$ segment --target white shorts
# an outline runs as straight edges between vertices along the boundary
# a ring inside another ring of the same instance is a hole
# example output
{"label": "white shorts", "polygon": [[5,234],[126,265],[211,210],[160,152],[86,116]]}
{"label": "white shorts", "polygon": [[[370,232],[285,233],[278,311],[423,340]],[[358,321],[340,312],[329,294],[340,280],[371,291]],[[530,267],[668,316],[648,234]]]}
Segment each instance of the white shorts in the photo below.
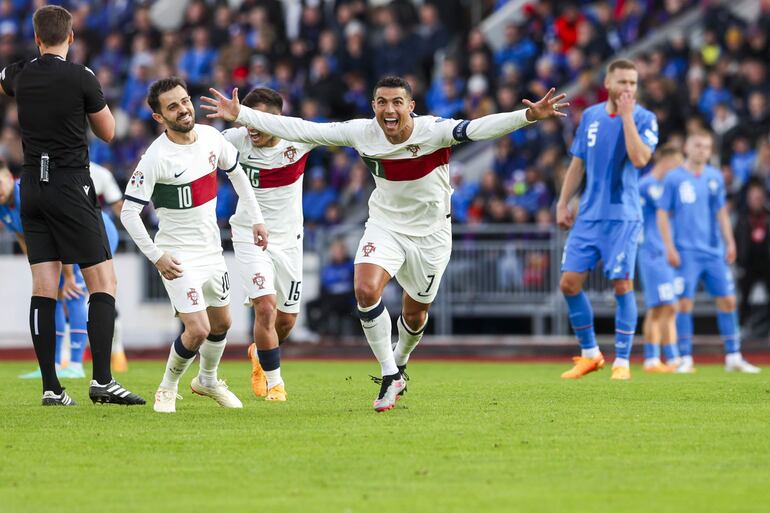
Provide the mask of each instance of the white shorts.
{"label": "white shorts", "polygon": [[430,235],[422,237],[404,235],[381,227],[372,223],[368,223],[356,253],[355,264],[368,263],[375,264],[385,269],[391,277],[395,276],[398,282],[407,294],[416,301],[428,304],[434,301],[443,275],[450,258],[452,246],[451,226],[448,222],[445,227]]}
{"label": "white shorts", "polygon": [[183,276],[172,280],[168,280],[160,276],[175,311],[179,313],[190,313],[204,310],[209,307],[222,307],[230,304],[230,279],[224,258],[221,254],[217,259],[208,257],[204,260],[182,260]]}
{"label": "white shorts", "polygon": [[298,238],[296,247],[282,248],[268,246],[265,251],[253,244],[247,243],[237,243],[233,244],[239,278],[245,288],[246,294],[245,304],[250,304],[252,299],[268,295],[276,295],[277,309],[282,312],[294,314],[300,312],[303,255],[302,240]]}

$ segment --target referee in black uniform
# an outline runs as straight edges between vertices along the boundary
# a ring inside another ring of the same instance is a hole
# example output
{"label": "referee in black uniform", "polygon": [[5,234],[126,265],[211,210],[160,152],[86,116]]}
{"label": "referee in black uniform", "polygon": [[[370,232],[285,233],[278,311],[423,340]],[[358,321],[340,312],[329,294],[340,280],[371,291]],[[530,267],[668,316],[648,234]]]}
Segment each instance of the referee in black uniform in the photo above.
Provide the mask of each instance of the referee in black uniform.
{"label": "referee in black uniform", "polygon": [[21,179],[21,216],[33,281],[30,311],[30,329],[43,380],[43,405],[73,405],[74,401],[63,390],[55,372],[55,332],[54,313],[62,264],[79,264],[90,294],[87,329],[93,360],[93,379],[90,384],[89,395],[93,402],[125,404],[145,404],[143,399],[125,389],[112,379],[110,368],[111,347],[114,329],[116,278],[106,234],[90,174],[86,130],[88,122],[96,136],[107,142],[113,139],[115,123],[98,81],[90,69],[64,60],[74,39],[70,12],[58,6],[46,6],[37,10],[33,17],[35,40],[41,54],[37,58],[12,64],[0,71],[0,86],[4,94],[16,97],[24,157],[24,172]]}

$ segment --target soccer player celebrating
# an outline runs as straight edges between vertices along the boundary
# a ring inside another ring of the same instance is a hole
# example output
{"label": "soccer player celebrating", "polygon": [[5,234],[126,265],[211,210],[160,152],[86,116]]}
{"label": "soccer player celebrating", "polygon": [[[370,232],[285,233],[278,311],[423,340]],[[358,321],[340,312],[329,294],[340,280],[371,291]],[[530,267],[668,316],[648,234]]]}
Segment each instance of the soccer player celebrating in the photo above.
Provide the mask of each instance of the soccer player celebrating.
{"label": "soccer player celebrating", "polygon": [[[287,396],[281,375],[279,342],[287,338],[295,323],[300,309],[303,251],[302,178],[309,151],[318,145],[290,142],[252,128],[241,127],[223,131],[223,136],[239,150],[239,162],[247,175],[258,201],[270,234],[270,246],[265,252],[254,246],[249,217],[244,204],[239,202],[235,215],[229,220],[233,230],[233,245],[240,276],[246,288],[247,296],[255,311],[254,343],[250,345],[248,352],[252,365],[252,390],[255,395],[270,401],[285,401]],[[283,99],[276,91],[265,88],[256,88],[243,98],[243,106],[280,116],[283,106]]]}
{"label": "soccer player celebrating", "polygon": [[675,268],[683,281],[684,289],[680,299],[676,325],[682,362],[677,372],[694,372],[692,350],[693,320],[692,315],[693,299],[699,283],[702,278],[706,289],[716,299],[718,328],[723,340],[726,357],[724,370],[758,374],[761,370],[744,360],[740,351],[739,327],[732,274],[729,266],[736,258],[736,249],[727,209],[724,181],[720,172],[708,164],[713,149],[713,138],[709,132],[699,131],[688,135],[685,145],[686,162],[665,177],[663,194],[658,202],[657,220],[669,263]]}
{"label": "soccer player celebrating", "polygon": [[[177,78],[160,79],[151,85],[147,100],[153,112],[153,119],[165,127],[165,132],[153,142],[142,157],[127,186],[121,220],[137,246],[157,268],[172,304],[184,326],[184,332],[173,342],[163,379],[156,393],[154,411],[174,413],[179,379],[200,352],[200,373],[192,380],[191,388],[194,393],[214,398],[222,407],[241,408],[242,403],[217,376],[217,369],[224,350],[226,333],[231,324],[229,309],[230,288],[229,277],[222,252],[220,233],[216,220],[217,168],[225,170],[252,224],[253,242],[262,247],[267,246],[267,232],[257,203],[246,176],[238,163],[237,150],[213,127],[196,124],[194,108],[184,82]],[[141,211],[150,200],[154,203],[159,220],[159,230],[153,242],[140,218]]]}
{"label": "soccer player celebrating", "polygon": [[[672,144],[667,144],[656,150],[656,161],[651,171],[639,181],[639,187],[643,218],[643,234],[639,248],[639,270],[644,292],[644,298],[647,310],[643,323],[644,347],[644,371],[658,373],[672,372],[679,364],[676,334],[676,294],[681,285],[681,279],[676,278],[674,270],[667,262],[665,247],[657,226],[657,202],[663,194],[663,180],[670,171],[681,164],[682,158],[680,150]],[[665,365],[660,359],[661,345],[667,361]]]}
{"label": "soccer player celebrating", "polygon": [[[573,368],[563,373],[561,378],[572,379],[579,378],[604,366],[604,358],[598,347],[594,332],[592,306],[582,289],[588,272],[602,259],[605,275],[612,281],[616,298],[615,337],[616,359],[613,365],[612,379],[625,380],[630,379],[629,358],[637,321],[637,311],[633,283],[638,238],[641,227],[641,212],[638,187],[638,170],[648,163],[658,141],[658,129],[655,115],[635,103],[638,75],[634,62],[620,59],[609,64],[604,82],[609,94],[608,101],[590,107],[584,111],[571,148],[572,159],[565,177],[557,207],[557,224],[564,229],[572,228],[564,249],[560,287],[567,302],[570,321],[581,347],[581,357],[575,357]],[[586,173],[586,186],[576,218],[569,204],[581,183]]]}
{"label": "soccer player celebrating", "polygon": [[[404,373],[410,355],[421,338],[428,319],[428,310],[435,297],[451,251],[449,158],[451,146],[464,141],[494,139],[540,119],[565,115],[558,110],[569,105],[559,103],[565,95],[554,96],[553,88],[536,104],[525,99],[526,109],[463,121],[412,115],[415,104],[409,84],[401,77],[384,77],[375,85],[372,105],[375,117],[338,123],[317,123],[258,111],[240,105],[236,89],[231,100],[212,88],[213,98],[203,98],[210,117],[221,118],[294,142],[352,147],[359,153],[375,178],[376,188],[369,200],[370,216],[356,254],[354,284],[359,316],[367,339],[381,367],[382,377],[380,391],[373,405],[377,412],[394,408],[397,396],[406,389]],[[394,276],[404,290],[401,316],[398,320],[399,339],[394,352],[391,343],[391,319],[381,299],[383,289]]]}

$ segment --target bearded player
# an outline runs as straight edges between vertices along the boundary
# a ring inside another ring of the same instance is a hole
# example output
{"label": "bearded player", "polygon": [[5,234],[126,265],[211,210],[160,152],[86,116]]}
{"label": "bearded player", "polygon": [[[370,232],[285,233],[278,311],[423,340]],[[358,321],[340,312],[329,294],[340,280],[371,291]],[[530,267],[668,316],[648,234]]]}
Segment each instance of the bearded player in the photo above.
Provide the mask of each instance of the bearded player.
{"label": "bearded player", "polygon": [[[184,331],[172,344],[163,379],[156,393],[154,408],[156,412],[175,412],[179,379],[200,352],[200,371],[190,384],[193,393],[213,398],[224,408],[242,408],[242,403],[217,376],[217,369],[226,344],[226,333],[232,323],[229,311],[230,282],[222,251],[220,234],[216,219],[217,168],[225,171],[247,212],[252,226],[253,242],[262,247],[267,246],[267,234],[259,207],[246,177],[239,165],[237,150],[213,127],[196,124],[194,108],[184,82],[177,78],[161,79],[151,85],[147,100],[153,112],[153,119],[165,127],[165,132],[152,143],[141,159],[127,186],[121,220],[137,246],[157,268],[175,311],[184,325]],[[160,228],[153,242],[140,218],[141,211],[151,200],[157,212]]]}

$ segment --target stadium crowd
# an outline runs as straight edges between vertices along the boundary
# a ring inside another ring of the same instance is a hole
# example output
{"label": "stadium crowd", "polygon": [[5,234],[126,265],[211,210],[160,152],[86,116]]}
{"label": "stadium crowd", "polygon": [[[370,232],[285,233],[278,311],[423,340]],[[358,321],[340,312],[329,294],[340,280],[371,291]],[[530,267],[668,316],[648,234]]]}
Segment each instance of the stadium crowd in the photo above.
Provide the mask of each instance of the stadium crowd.
{"label": "stadium crowd", "polygon": [[[566,167],[567,149],[583,108],[606,97],[596,66],[689,7],[702,9],[706,26],[701,48],[691,48],[685,34],[675,35],[668,43],[636,59],[640,72],[640,102],[654,111],[660,123],[661,141],[680,140],[689,125],[702,124],[716,132],[720,149],[718,161],[739,204],[739,193],[751,179],[770,187],[770,155],[767,72],[770,2],[764,1],[762,16],[748,27],[716,2],[629,0],[589,2],[531,2],[525,6],[521,23],[506,26],[504,46],[494,52],[478,27],[470,26],[467,3],[461,0],[389,1],[282,2],[278,0],[246,0],[239,2],[190,1],[178,27],[160,31],[151,13],[151,2],[61,1],[73,13],[77,38],[69,59],[88,65],[96,74],[119,124],[114,144],[91,143],[91,159],[111,169],[122,186],[157,130],[145,101],[148,84],[158,77],[176,74],[186,79],[195,97],[211,86],[227,91],[267,85],[285,96],[285,114],[318,121],[370,116],[370,87],[380,75],[392,73],[406,76],[414,88],[417,112],[466,119],[517,108],[522,98],[540,98],[548,88],[577,81],[582,91],[573,99],[566,123],[550,120],[516,132],[496,143],[494,165],[478,179],[469,179],[459,166],[454,173],[453,218],[458,223],[552,223],[552,206]],[[365,220],[367,213],[366,201],[373,186],[365,166],[351,150],[333,149],[313,152],[306,175],[304,205],[307,229]],[[0,1],[0,66],[35,53],[30,14],[41,2]],[[15,172],[20,170],[21,150],[14,103],[3,101],[0,152]],[[222,183],[217,212],[223,227],[234,210],[235,196],[227,181]],[[506,1],[486,2],[488,10],[502,7]]]}

